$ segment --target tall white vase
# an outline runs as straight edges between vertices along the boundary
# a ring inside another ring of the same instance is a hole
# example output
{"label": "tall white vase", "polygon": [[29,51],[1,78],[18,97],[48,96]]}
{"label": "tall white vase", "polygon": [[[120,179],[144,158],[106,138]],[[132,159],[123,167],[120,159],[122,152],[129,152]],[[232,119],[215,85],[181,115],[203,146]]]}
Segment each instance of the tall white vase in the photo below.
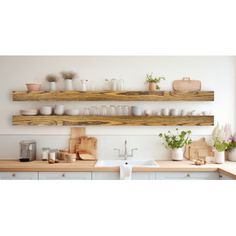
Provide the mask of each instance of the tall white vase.
{"label": "tall white vase", "polygon": [[49,90],[52,91],[56,91],[56,82],[49,82]]}
{"label": "tall white vase", "polygon": [[171,159],[174,161],[179,161],[183,160],[183,149],[181,148],[175,148],[177,149],[172,149],[171,152]]}
{"label": "tall white vase", "polygon": [[73,84],[71,79],[66,79],[64,80],[65,82],[65,91],[72,91],[73,89]]}
{"label": "tall white vase", "polygon": [[214,162],[217,164],[223,164],[225,161],[225,152],[223,151],[224,152],[219,152],[215,150],[214,155]]}

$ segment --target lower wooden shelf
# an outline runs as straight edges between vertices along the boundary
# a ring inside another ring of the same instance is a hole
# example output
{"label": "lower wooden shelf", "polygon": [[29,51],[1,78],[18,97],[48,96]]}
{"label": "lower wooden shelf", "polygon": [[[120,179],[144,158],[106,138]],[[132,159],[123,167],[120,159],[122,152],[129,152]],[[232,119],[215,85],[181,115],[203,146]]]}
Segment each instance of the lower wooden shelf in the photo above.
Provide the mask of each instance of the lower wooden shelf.
{"label": "lower wooden shelf", "polygon": [[88,125],[97,126],[214,126],[214,116],[25,116],[17,115],[12,117],[12,124],[15,125],[40,126],[90,126]]}

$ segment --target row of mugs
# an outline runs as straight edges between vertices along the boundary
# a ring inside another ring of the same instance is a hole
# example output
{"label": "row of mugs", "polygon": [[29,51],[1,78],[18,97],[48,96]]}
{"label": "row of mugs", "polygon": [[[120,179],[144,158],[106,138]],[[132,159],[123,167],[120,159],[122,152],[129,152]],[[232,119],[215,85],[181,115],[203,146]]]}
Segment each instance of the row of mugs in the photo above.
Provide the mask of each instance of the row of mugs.
{"label": "row of mugs", "polygon": [[197,110],[188,111],[184,109],[171,109],[165,108],[157,111],[153,111],[149,109],[146,109],[144,110],[137,106],[132,106],[131,109],[131,115],[136,116],[143,116],[141,115],[149,116],[153,115],[154,116],[210,116],[211,114],[211,112],[207,111],[195,111]]}
{"label": "row of mugs", "polygon": [[130,116],[128,115],[137,116],[208,116],[212,113],[208,111],[197,111],[195,110],[189,111],[182,109],[183,110],[175,109],[170,109],[166,108],[159,110],[144,109],[138,106],[122,106],[120,105],[116,106],[112,105],[108,106],[103,105],[101,106],[94,106],[83,108],[65,109],[65,105],[56,105],[55,107],[49,106],[44,106],[39,109],[39,112],[37,109],[21,110],[21,115],[38,115],[38,114],[47,116],[52,114],[57,115],[68,115],[73,116],[82,115],[87,116],[91,115],[96,116]]}

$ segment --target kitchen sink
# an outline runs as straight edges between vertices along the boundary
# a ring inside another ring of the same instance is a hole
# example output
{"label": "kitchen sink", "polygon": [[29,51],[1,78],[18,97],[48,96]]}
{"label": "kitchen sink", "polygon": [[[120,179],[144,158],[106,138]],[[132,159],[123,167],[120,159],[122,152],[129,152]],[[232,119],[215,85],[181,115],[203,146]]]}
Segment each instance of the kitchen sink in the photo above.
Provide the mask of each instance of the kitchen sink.
{"label": "kitchen sink", "polygon": [[121,165],[126,163],[126,162],[130,165],[134,167],[156,167],[160,166],[155,162],[157,161],[151,160],[119,160],[100,160],[102,161],[97,161],[95,167],[119,167]]}

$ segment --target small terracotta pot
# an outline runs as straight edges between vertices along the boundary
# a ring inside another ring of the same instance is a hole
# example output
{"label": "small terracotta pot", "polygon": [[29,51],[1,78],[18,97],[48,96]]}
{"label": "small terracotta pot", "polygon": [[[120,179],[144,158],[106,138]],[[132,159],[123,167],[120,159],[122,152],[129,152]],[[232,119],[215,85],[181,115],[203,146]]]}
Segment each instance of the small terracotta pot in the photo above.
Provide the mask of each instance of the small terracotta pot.
{"label": "small terracotta pot", "polygon": [[156,83],[152,83],[154,82],[150,83],[149,84],[149,91],[156,91]]}
{"label": "small terracotta pot", "polygon": [[41,84],[37,84],[31,83],[30,84],[26,84],[27,89],[29,92],[36,91],[40,91],[41,89]]}

